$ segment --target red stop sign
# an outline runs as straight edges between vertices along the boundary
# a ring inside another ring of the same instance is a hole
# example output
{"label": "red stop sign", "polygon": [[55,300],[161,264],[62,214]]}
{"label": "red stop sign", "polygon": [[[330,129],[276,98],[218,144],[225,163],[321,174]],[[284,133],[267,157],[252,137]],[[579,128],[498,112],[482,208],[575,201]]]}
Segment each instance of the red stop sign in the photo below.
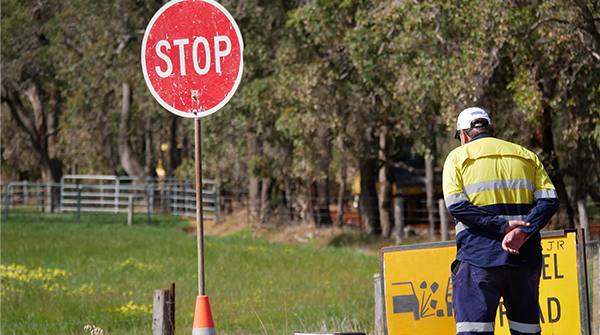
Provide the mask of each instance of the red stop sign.
{"label": "red stop sign", "polygon": [[243,69],[243,40],[239,29],[233,18],[224,7],[212,0],[173,0],[164,5],[154,16],[146,29],[142,45],[141,62],[145,81],[154,98],[166,109],[179,116],[196,118],[214,113],[226,104],[234,94],[241,80]]}

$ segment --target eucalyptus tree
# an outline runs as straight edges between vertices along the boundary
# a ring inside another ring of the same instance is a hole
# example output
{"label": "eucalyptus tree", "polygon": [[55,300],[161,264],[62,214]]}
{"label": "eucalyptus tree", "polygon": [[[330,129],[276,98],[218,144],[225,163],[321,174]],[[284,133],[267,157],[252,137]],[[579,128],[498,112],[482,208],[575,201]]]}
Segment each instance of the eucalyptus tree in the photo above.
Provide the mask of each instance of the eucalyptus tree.
{"label": "eucalyptus tree", "polygon": [[[431,214],[436,210],[433,201],[433,171],[438,140],[447,129],[461,109],[474,105],[482,105],[490,110],[495,120],[509,128],[505,133],[514,133],[515,123],[506,117],[511,114],[499,108],[509,106],[514,98],[507,88],[508,82],[497,91],[504,58],[512,52],[519,56],[517,49],[535,46],[537,42],[520,40],[517,32],[533,22],[525,20],[528,16],[533,17],[537,13],[516,3],[497,1],[458,1],[416,2],[383,1],[360,15],[355,33],[347,38],[351,41],[353,58],[367,85],[378,93],[382,100],[388,99],[388,104],[398,106],[393,112],[386,115],[388,124],[380,129],[393,133],[392,138],[407,138],[414,143],[414,148],[425,157],[428,189],[427,203],[430,224],[434,221]],[[547,58],[547,50],[536,50],[532,54]],[[448,143],[441,143],[441,151],[452,149]],[[561,188],[559,177],[556,184]]]}
{"label": "eucalyptus tree", "polygon": [[[398,31],[391,14],[394,6],[385,1],[379,1],[360,9],[356,16],[356,26],[345,34],[345,43],[357,72],[362,88],[368,97],[363,112],[359,114],[363,122],[358,122],[356,134],[365,133],[354,145],[358,156],[361,160],[361,187],[361,199],[372,203],[371,207],[378,208],[378,217],[380,221],[381,232],[384,237],[389,237],[393,225],[391,209],[392,186],[391,179],[391,161],[394,154],[394,147],[398,146],[398,140],[408,133],[399,125],[406,124],[406,110],[394,99],[392,87],[400,74],[400,70],[407,64],[404,60],[400,60],[389,45],[393,35]],[[374,187],[378,174],[379,190],[375,191]],[[371,149],[361,147],[363,143],[371,143]],[[361,129],[360,124],[371,128],[367,131]]]}
{"label": "eucalyptus tree", "polygon": [[[63,147],[63,155],[81,167],[81,170],[91,173],[109,173],[120,174],[124,172],[132,176],[141,176],[152,171],[149,167],[143,168],[142,155],[158,155],[158,148],[145,148],[148,132],[155,131],[168,132],[164,120],[169,117],[157,107],[144,83],[140,63],[140,48],[144,30],[151,17],[161,5],[161,1],[122,1],[118,0],[97,2],[86,0],[78,0],[63,4],[58,13],[57,36],[65,45],[65,63],[60,73],[71,89],[63,117],[64,129],[69,135]],[[147,129],[146,117],[161,120],[151,129]],[[69,143],[81,143],[81,146],[70,146]]]}
{"label": "eucalyptus tree", "polygon": [[[14,148],[23,144],[15,141],[21,138],[25,138],[41,172],[42,182],[59,182],[62,175],[62,163],[55,150],[59,128],[58,122],[63,105],[64,82],[57,76],[60,67],[62,47],[55,42],[53,28],[56,8],[54,2],[22,1],[3,1],[2,22],[2,103],[3,115],[7,109],[12,118],[3,118],[2,128],[3,156],[3,169],[17,164],[5,164],[5,159],[20,161],[20,156],[27,157],[24,153],[16,152]],[[20,130],[20,136],[9,138],[4,136],[16,135],[13,126]],[[4,157],[4,155],[12,152],[16,154]]]}
{"label": "eucalyptus tree", "polygon": [[[481,69],[473,65],[481,62],[487,54],[479,44],[485,41],[471,40],[466,32],[481,31],[483,18],[475,20],[467,19],[480,4],[456,7],[453,2],[422,2],[416,3],[389,1],[382,1],[360,14],[356,29],[346,37],[352,49],[353,59],[366,86],[376,94],[386,108],[378,116],[382,171],[380,171],[380,199],[381,213],[390,208],[385,202],[390,196],[385,170],[394,165],[425,175],[427,190],[427,207],[431,226],[430,231],[433,237],[436,208],[435,203],[435,165],[437,153],[437,140],[446,130],[446,115],[458,106],[477,99],[478,95],[469,91],[464,95],[465,84],[479,80]],[[415,151],[425,157],[425,170],[416,169],[400,162],[392,162],[396,150],[385,150],[384,145],[391,140],[397,150],[402,147],[401,142],[411,143]],[[383,236],[389,236],[391,224],[382,220]]]}
{"label": "eucalyptus tree", "polygon": [[[514,3],[509,20],[515,23],[510,33],[512,37],[500,50],[499,58],[502,64],[495,75],[497,83],[506,83],[498,89],[508,88],[512,95],[504,105],[509,113],[512,108],[516,123],[523,119],[525,124],[513,135],[526,146],[535,150],[542,159],[557,190],[561,204],[555,226],[561,228],[574,226],[574,202],[589,194],[598,199],[599,180],[598,139],[595,135],[598,128],[598,112],[600,79],[599,66],[600,35],[597,23],[598,17],[598,3],[579,1],[570,2],[552,1],[527,4]],[[493,90],[489,94],[494,96],[497,91]]]}
{"label": "eucalyptus tree", "polygon": [[[593,136],[598,123],[598,48],[600,40],[596,23],[598,6],[584,1],[564,2],[559,1],[527,2],[470,1],[457,3],[440,2],[430,6],[430,17],[435,24],[435,29],[423,30],[432,32],[430,40],[438,39],[445,54],[438,51],[432,62],[435,72],[428,72],[440,80],[440,106],[449,124],[458,110],[470,104],[486,104],[503,135],[512,140],[516,140],[540,155],[558,192],[561,203],[557,227],[572,227],[574,214],[571,204],[585,193],[596,194],[598,189],[597,151],[598,141]],[[585,174],[593,178],[587,182],[582,182]],[[421,45],[419,50],[428,50]]]}
{"label": "eucalyptus tree", "polygon": [[[328,224],[332,222],[328,209],[330,201],[329,179],[334,147],[334,142],[349,149],[345,154],[347,162],[351,162],[359,157],[352,153],[360,152],[359,168],[366,173],[361,173],[361,192],[360,211],[367,233],[378,232],[380,228],[376,195],[374,191],[376,168],[362,157],[372,158],[372,154],[363,155],[367,150],[376,153],[377,142],[373,135],[373,126],[371,120],[372,106],[368,92],[362,84],[351,58],[344,37],[355,28],[355,17],[360,9],[370,6],[370,1],[335,1],[313,1],[307,2],[291,13],[288,23],[293,33],[281,58],[283,75],[287,78],[286,87],[297,102],[295,114],[286,114],[280,125],[295,125],[286,129],[293,134],[294,142],[302,145],[294,148],[300,156],[295,162],[301,177],[313,185],[316,201],[316,213],[318,224]],[[362,147],[360,151],[352,150],[355,144]]]}
{"label": "eucalyptus tree", "polygon": [[[439,2],[432,4],[424,3],[422,19],[418,20],[419,25],[430,22],[430,29],[418,29],[429,37],[420,41],[437,41],[441,43],[420,43],[416,49],[427,51],[416,58],[423,66],[430,59],[430,67],[420,66],[428,78],[435,78],[439,88],[439,103],[444,117],[449,125],[459,109],[472,104],[481,104],[489,109],[503,137],[520,142],[540,155],[559,194],[561,201],[557,227],[573,227],[573,199],[580,199],[584,193],[597,194],[598,186],[597,154],[598,142],[594,135],[598,122],[598,51],[597,5],[582,1],[566,2],[553,1],[541,2],[514,2],[470,1],[466,2]],[[591,180],[583,183],[584,175],[591,176]],[[420,7],[412,5],[406,14]],[[438,46],[433,50],[426,46]],[[419,85],[420,79],[412,82]]]}
{"label": "eucalyptus tree", "polygon": [[[148,138],[143,115],[151,115],[158,110],[144,85],[139,63],[140,44],[144,29],[151,16],[160,6],[162,1],[103,1],[76,0],[72,1],[7,1],[3,2],[2,30],[3,46],[3,102],[13,111],[22,107],[23,112],[14,112],[14,119],[28,133],[42,168],[42,176],[45,181],[58,180],[62,172],[62,166],[47,163],[61,161],[69,167],[77,166],[81,173],[121,173],[121,167],[129,174],[140,176],[144,173],[137,154],[145,150],[150,156],[151,148],[143,148]],[[35,115],[37,126],[35,133],[27,124],[34,118],[25,114]],[[50,138],[54,160],[47,152],[51,150],[45,143],[45,136]],[[30,96],[31,104],[21,104],[22,96]],[[143,127],[130,127],[132,123]]]}
{"label": "eucalyptus tree", "polygon": [[292,191],[289,174],[289,157],[290,145],[278,132],[275,125],[279,114],[284,110],[286,97],[280,93],[281,89],[277,73],[277,62],[283,41],[287,37],[286,28],[287,13],[297,6],[296,1],[229,0],[222,2],[238,23],[244,40],[244,71],[239,89],[228,104],[216,114],[203,119],[204,148],[208,173],[222,183],[224,188],[240,187],[249,191],[250,220],[261,223],[268,220],[273,211],[272,191],[276,188],[286,189],[288,197]]}

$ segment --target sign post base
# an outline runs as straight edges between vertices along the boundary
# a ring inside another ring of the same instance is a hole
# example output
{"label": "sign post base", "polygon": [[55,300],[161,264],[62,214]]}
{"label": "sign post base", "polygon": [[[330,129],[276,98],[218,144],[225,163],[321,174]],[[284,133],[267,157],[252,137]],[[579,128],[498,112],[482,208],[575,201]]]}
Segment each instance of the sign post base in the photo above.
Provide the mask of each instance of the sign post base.
{"label": "sign post base", "polygon": [[215,335],[214,323],[213,320],[208,296],[203,295],[201,296],[197,296],[195,307],[195,310],[193,322],[193,328],[192,335]]}

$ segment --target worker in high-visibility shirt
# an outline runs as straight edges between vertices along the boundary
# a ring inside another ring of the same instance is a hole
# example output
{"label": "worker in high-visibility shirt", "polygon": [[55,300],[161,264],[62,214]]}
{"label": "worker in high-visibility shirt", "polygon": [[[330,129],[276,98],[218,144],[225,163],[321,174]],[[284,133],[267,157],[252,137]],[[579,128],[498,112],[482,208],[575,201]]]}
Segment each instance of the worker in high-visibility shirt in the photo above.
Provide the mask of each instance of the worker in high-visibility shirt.
{"label": "worker in high-visibility shirt", "polygon": [[540,334],[539,297],[539,284],[542,262],[540,230],[545,227],[558,208],[558,199],[553,185],[538,157],[532,152],[516,144],[495,138],[495,127],[486,111],[476,106],[461,112],[457,120],[457,137],[462,145],[450,152],[445,162],[443,173],[443,188],[445,201],[449,212],[456,220],[457,256],[452,265],[452,299],[458,334],[486,335],[494,333],[494,324],[499,301],[503,297],[511,334]]}

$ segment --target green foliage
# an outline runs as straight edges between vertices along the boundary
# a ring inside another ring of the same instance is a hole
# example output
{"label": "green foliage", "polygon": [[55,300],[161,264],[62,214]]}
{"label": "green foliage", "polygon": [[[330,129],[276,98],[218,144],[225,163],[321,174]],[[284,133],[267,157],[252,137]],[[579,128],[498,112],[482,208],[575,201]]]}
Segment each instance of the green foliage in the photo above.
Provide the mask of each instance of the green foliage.
{"label": "green foliage", "polygon": [[[589,185],[599,182],[598,160],[600,91],[598,28],[585,15],[597,20],[599,8],[595,3],[550,1],[539,2],[505,1],[395,1],[387,0],[251,1],[229,0],[222,2],[240,25],[245,44],[244,76],[238,92],[222,111],[203,120],[203,157],[206,177],[228,185],[245,186],[250,176],[278,181],[298,180],[303,185],[328,173],[319,162],[326,161],[333,151],[343,152],[345,162],[355,169],[364,158],[379,157],[374,139],[384,130],[388,139],[413,144],[418,154],[430,153],[437,144],[443,153],[454,146],[444,141],[460,109],[477,104],[487,109],[498,128],[498,135],[537,150],[531,143],[547,124],[550,114],[556,154],[562,166],[582,166],[584,171],[564,168],[568,184],[584,175],[595,176]],[[122,82],[129,82],[133,89],[132,126],[128,134],[134,152],[151,157],[160,157],[159,144],[165,139],[170,115],[158,107],[145,86],[139,62],[142,33],[150,19],[164,1],[27,1],[7,0],[3,2],[2,29],[3,81],[24,85],[34,79],[43,83],[44,106],[48,109],[50,89],[58,87],[62,97],[59,142],[50,150],[68,166],[77,165],[81,173],[113,173],[121,171],[116,152]],[[31,154],[17,155],[28,148],[19,143],[25,138],[2,106],[3,175],[38,177],[33,171],[34,159]],[[193,122],[183,122],[177,137],[193,138]],[[154,135],[154,145],[147,149],[144,139],[146,131]],[[249,137],[258,141],[257,152],[249,152]],[[575,198],[583,194],[574,187]],[[150,129],[143,126],[150,119]]]}
{"label": "green foliage", "polygon": [[538,118],[543,109],[542,102],[543,98],[541,92],[538,91],[533,74],[524,67],[519,70],[519,76],[514,79],[511,83],[507,85],[507,89],[511,90],[514,95],[514,101],[518,109],[528,121],[534,124],[539,123]]}

